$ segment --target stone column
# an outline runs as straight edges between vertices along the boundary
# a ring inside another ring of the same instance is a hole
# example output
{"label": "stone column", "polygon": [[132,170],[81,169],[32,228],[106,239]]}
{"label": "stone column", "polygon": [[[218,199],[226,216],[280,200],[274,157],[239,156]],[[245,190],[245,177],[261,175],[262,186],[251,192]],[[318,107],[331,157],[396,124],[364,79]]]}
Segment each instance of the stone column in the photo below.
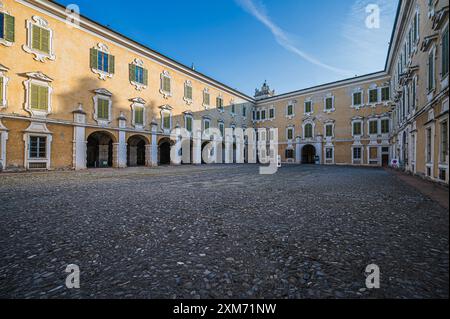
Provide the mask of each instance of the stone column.
{"label": "stone column", "polygon": [[171,160],[171,165],[181,165],[182,159],[182,158],[180,155],[181,147],[180,128],[178,124],[177,125],[175,129],[175,137],[176,135],[175,144],[172,146],[171,151],[171,157],[170,162]]}
{"label": "stone column", "polygon": [[201,131],[194,134],[193,135],[193,147],[192,152],[193,152],[192,156],[193,162],[192,164],[199,165],[201,165],[202,161],[202,150],[201,145],[202,147]]}
{"label": "stone column", "polygon": [[256,137],[256,133],[254,130],[253,133],[248,135],[248,141],[247,145],[248,149],[247,156],[248,154],[248,163],[254,164],[257,163],[257,152]]}
{"label": "stone column", "polygon": [[226,135],[225,138],[225,164],[229,164],[233,163],[233,144],[232,137],[228,135]]}
{"label": "stone column", "polygon": [[300,145],[301,138],[299,137],[296,138],[295,153],[296,151],[295,155],[296,161],[297,164],[301,164],[301,143]]}
{"label": "stone column", "polygon": [[[126,132],[122,130],[120,130],[119,133],[119,139],[117,145],[117,162],[115,167],[122,168],[126,168],[127,166],[127,147],[126,136]],[[126,118],[123,113],[121,113],[118,119],[119,123],[119,129],[122,129],[126,128]]]}
{"label": "stone column", "polygon": [[75,127],[74,125],[73,146],[73,168],[76,170],[83,170],[87,168],[87,143],[85,133],[86,114],[83,110],[82,104],[79,104],[78,108],[73,112]]}
{"label": "stone column", "polygon": [[146,158],[148,163],[147,166],[155,167],[158,166],[158,155],[157,134],[157,129],[158,125],[155,121],[151,121],[151,143],[150,145],[146,145]]}

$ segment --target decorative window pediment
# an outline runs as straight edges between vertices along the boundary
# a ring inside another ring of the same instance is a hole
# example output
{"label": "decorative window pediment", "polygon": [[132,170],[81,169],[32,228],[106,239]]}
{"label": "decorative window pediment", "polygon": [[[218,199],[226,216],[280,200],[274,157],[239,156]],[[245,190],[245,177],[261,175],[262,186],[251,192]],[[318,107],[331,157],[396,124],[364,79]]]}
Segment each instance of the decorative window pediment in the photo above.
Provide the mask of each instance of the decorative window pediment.
{"label": "decorative window pediment", "polygon": [[54,53],[54,45],[53,41],[54,37],[54,31],[49,27],[49,23],[44,19],[38,16],[33,16],[31,20],[26,20],[27,34],[27,44],[23,45],[22,47],[25,52],[35,55],[34,59],[41,62],[48,60],[54,61],[56,57]]}
{"label": "decorative window pediment", "polygon": [[34,117],[45,117],[52,112],[52,107],[51,99],[52,95],[52,88],[50,84],[53,80],[41,72],[31,72],[24,75],[29,78],[24,83],[25,88],[26,92],[25,109],[28,112]]}

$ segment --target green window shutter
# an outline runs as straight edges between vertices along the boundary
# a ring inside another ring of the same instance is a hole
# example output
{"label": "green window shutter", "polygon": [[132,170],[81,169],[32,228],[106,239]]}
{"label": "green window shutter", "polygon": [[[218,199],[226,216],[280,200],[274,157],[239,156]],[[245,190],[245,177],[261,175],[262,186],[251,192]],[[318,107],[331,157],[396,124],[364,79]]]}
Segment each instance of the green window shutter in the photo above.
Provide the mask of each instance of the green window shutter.
{"label": "green window shutter", "polygon": [[39,87],[39,109],[44,110],[48,110],[48,87],[40,86]]}
{"label": "green window shutter", "polygon": [[41,28],[37,26],[33,25],[32,28],[32,48],[37,50],[41,50]]}
{"label": "green window shutter", "polygon": [[111,74],[114,74],[115,72],[115,57],[113,55],[109,55],[109,68],[108,72]]}
{"label": "green window shutter", "polygon": [[144,83],[142,83],[146,86],[148,86],[148,71],[149,70],[145,69],[143,71],[143,75]]}
{"label": "green window shutter", "polygon": [[136,65],[132,64],[129,64],[129,77],[130,81],[135,82],[136,80]]}
{"label": "green window shutter", "polygon": [[40,33],[41,37],[40,44],[41,42],[41,51],[46,53],[50,53],[50,31],[45,29],[41,29]]}
{"label": "green window shutter", "polygon": [[109,101],[105,99],[98,99],[97,111],[98,111],[97,117],[100,119],[109,119]]}
{"label": "green window shutter", "polygon": [[90,67],[93,69],[98,69],[98,50],[91,48],[90,51]]}
{"label": "green window shutter", "polygon": [[135,111],[135,122],[136,124],[140,124],[142,125],[144,121],[143,117],[144,113],[144,109],[142,108],[137,108]]}
{"label": "green window shutter", "polygon": [[163,91],[166,92],[171,92],[171,85],[170,78],[169,78],[165,76],[164,75],[163,82]]}
{"label": "green window shutter", "polygon": [[12,16],[5,14],[4,15],[4,38],[6,41],[13,42],[15,41],[15,18]]}
{"label": "green window shutter", "polygon": [[164,113],[163,117],[164,117],[163,121],[164,129],[170,129],[170,114],[166,113]]}

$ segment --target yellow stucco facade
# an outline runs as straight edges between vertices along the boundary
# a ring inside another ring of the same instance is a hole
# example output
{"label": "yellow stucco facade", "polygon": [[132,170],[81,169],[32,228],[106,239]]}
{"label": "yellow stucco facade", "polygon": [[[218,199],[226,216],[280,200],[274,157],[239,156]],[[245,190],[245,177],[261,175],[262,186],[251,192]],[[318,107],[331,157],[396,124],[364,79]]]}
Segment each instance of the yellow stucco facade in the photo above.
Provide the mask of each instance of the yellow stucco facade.
{"label": "yellow stucco facade", "polygon": [[[9,31],[14,24],[14,38],[4,36],[0,41],[0,74],[3,95],[0,100],[0,170],[48,169],[80,169],[103,166],[122,167],[140,165],[152,166],[172,162],[167,157],[171,129],[191,127],[191,121],[198,120],[202,127],[271,128],[278,128],[278,152],[283,162],[302,163],[387,166],[394,163],[408,171],[448,183],[448,125],[448,76],[438,69],[444,64],[443,52],[446,33],[448,53],[448,1],[400,1],[397,18],[385,71],[275,96],[266,84],[252,98],[90,20],[81,17],[77,24],[70,23],[65,8],[46,0],[1,0],[0,13],[9,17]],[[430,53],[435,64],[434,87],[429,89]],[[34,42],[38,28],[45,39],[40,41],[48,46],[38,51]],[[208,137],[193,146],[192,153],[198,155]],[[143,70],[144,75],[135,82],[131,68]],[[414,97],[405,102],[405,93],[412,97],[412,82],[415,88]],[[36,93],[34,85],[44,87],[45,93]],[[218,107],[217,99],[221,100],[224,107]],[[205,103],[205,96],[209,96],[209,103]],[[142,116],[137,111],[144,109]],[[202,163],[197,157],[196,164]]]}

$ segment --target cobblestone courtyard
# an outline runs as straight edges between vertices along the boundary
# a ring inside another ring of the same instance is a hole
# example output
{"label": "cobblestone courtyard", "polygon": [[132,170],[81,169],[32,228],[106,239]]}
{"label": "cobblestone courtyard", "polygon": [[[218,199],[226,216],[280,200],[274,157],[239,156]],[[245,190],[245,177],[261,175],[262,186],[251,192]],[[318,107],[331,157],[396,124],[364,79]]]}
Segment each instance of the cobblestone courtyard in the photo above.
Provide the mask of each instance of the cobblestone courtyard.
{"label": "cobblestone courtyard", "polygon": [[[413,298],[448,297],[449,281],[449,226],[448,211],[383,169],[311,166],[285,166],[275,175],[259,176],[257,166],[185,166],[140,169],[0,175],[0,298],[107,298],[262,298]],[[364,269],[373,262],[381,268],[381,290],[366,290]],[[77,264],[81,270],[81,290],[68,290],[65,286],[67,264]]]}

